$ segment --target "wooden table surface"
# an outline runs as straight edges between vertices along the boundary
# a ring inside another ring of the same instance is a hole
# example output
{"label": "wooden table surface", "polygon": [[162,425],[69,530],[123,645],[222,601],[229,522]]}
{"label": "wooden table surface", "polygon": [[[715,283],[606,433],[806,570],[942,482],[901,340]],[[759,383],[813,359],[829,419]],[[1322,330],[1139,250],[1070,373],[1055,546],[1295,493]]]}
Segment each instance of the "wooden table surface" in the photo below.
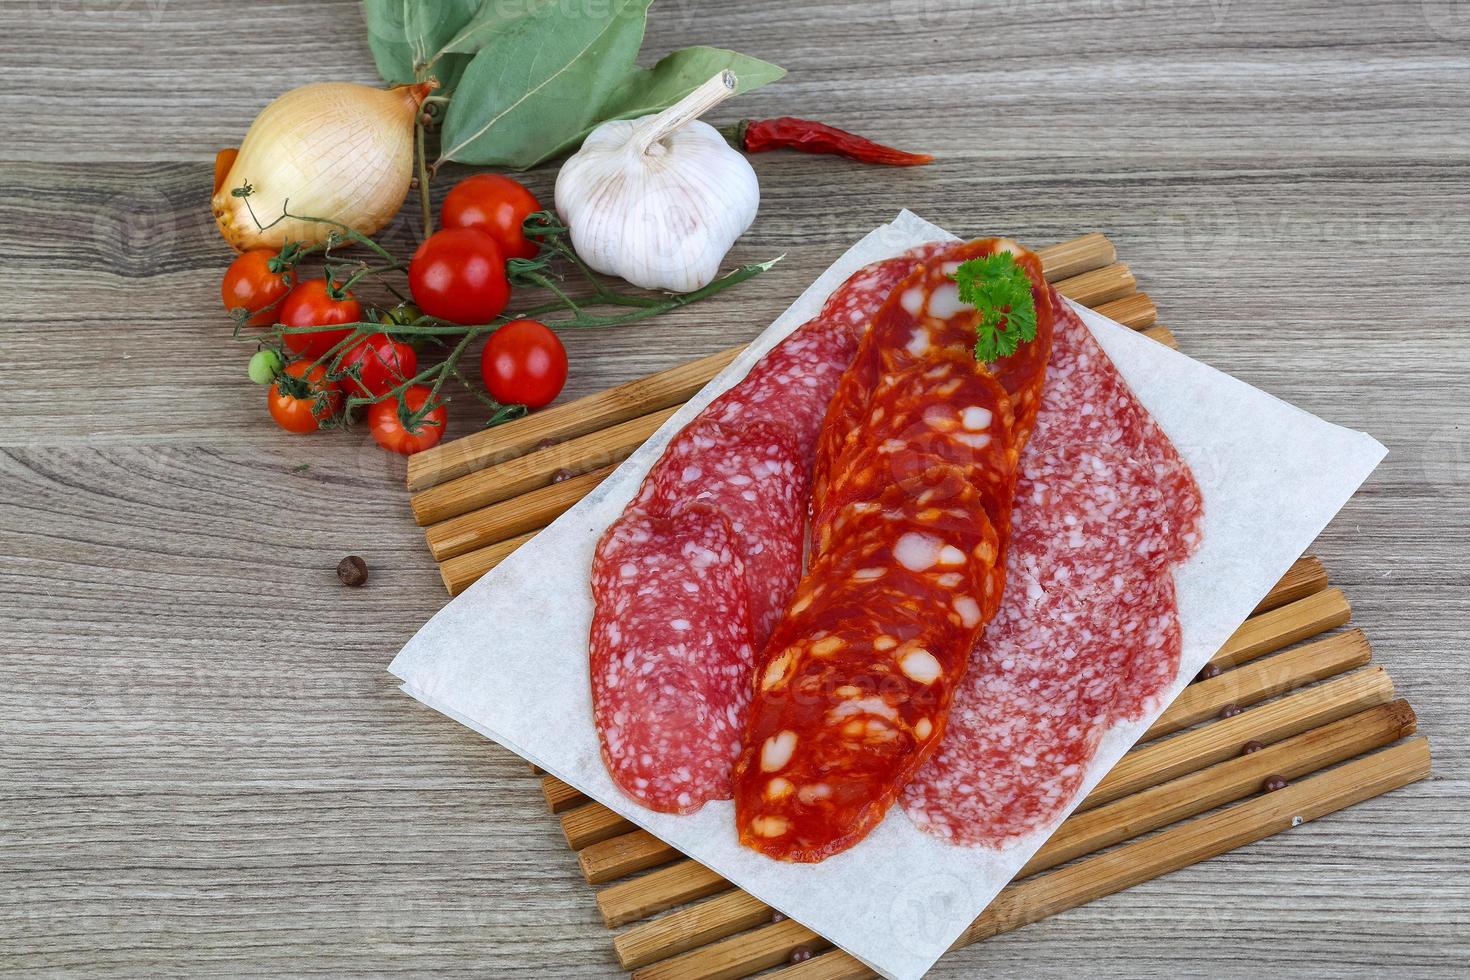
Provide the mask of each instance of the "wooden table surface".
{"label": "wooden table surface", "polygon": [[[207,213],[212,158],[282,89],[319,78],[375,81],[356,4],[8,0],[0,8],[0,376],[9,420],[0,437],[0,972],[335,974],[433,972],[526,977],[612,975],[616,966],[591,896],[521,761],[398,693],[384,666],[445,597],[402,489],[403,468],[358,433],[290,438],[271,425],[220,307],[217,284],[229,257]],[[703,42],[736,47],[787,65],[791,75],[722,115],[810,114],[941,155],[933,168],[897,172],[787,154],[758,158],[763,210],[735,257],[788,257],[759,282],[648,326],[569,338],[575,396],[751,338],[853,239],[906,206],[961,233],[1005,232],[1038,246],[1094,229],[1112,235],[1190,354],[1326,418],[1374,433],[1392,454],[1315,546],[1435,746],[1437,778],[942,960],[935,976],[1448,974],[1470,954],[1470,774],[1466,677],[1470,363],[1470,8],[1460,3],[1245,0],[746,2],[656,4],[646,52]],[[373,580],[357,592],[340,587],[332,569],[349,552],[366,557]],[[554,170],[542,167],[528,181],[548,201]],[[417,230],[407,213],[393,232],[403,242]]]}

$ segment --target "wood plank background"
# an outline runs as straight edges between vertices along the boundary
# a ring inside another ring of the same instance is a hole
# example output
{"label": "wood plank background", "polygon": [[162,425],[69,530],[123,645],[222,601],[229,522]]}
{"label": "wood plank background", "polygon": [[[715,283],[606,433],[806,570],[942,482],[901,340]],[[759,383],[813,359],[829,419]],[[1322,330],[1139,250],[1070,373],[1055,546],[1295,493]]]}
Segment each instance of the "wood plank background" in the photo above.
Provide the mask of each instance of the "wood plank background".
{"label": "wood plank background", "polygon": [[[588,889],[519,761],[396,693],[383,666],[445,597],[401,486],[402,468],[356,433],[290,438],[270,424],[219,306],[217,284],[228,258],[207,213],[211,160],[280,89],[316,78],[375,81],[355,3],[6,0],[0,10],[0,379],[6,398],[0,462],[0,972],[104,974],[432,972],[524,977],[612,975],[616,967]],[[1392,455],[1316,546],[1435,745],[1437,779],[944,959],[935,976],[1349,975],[1448,975],[1470,955],[1470,712],[1465,691],[1470,484],[1470,282],[1470,10],[1463,1],[1069,0],[806,2],[660,0],[648,36],[649,55],[691,43],[725,44],[786,64],[790,77],[731,106],[725,115],[811,114],[941,156],[938,166],[903,173],[780,154],[756,159],[764,193],[761,215],[733,258],[788,257],[759,283],[649,325],[570,339],[574,396],[749,339],[849,242],[905,205],[962,233],[1007,233],[1037,245],[1096,229],[1111,235],[1191,354],[1329,419],[1375,433]],[[332,570],[347,552],[362,553],[374,571],[368,588],[344,590]],[[548,201],[553,169],[529,176]],[[393,235],[407,242],[415,220],[406,213]]]}

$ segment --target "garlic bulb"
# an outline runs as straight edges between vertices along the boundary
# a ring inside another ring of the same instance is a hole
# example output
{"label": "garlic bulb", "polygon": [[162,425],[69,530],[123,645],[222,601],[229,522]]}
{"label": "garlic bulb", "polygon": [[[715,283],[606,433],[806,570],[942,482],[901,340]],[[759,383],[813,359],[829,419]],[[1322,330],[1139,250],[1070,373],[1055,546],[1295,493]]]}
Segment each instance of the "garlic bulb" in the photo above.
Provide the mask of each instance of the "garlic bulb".
{"label": "garlic bulb", "polygon": [[735,92],[735,74],[726,70],[664,112],[634,120],[609,121],[597,127],[561,169],[555,188],[555,206],[569,230],[575,251],[594,270],[620,277],[639,287],[685,292],[712,282],[733,242],[752,224],[760,199],[756,175],[744,156],[729,145],[717,130],[694,118]]}
{"label": "garlic bulb", "polygon": [[[224,239],[238,250],[265,247],[278,248],[288,240],[321,243],[334,229],[331,225],[288,219],[272,225],[288,203],[291,213],[335,220],[369,236],[384,227],[400,209],[409,189],[413,166],[415,116],[434,83],[407,85],[388,90],[358,84],[325,82],[298,87],[273,100],[255,119],[233,159],[223,150],[217,164],[212,209]],[[232,190],[247,183],[253,188],[248,199],[232,195]]]}

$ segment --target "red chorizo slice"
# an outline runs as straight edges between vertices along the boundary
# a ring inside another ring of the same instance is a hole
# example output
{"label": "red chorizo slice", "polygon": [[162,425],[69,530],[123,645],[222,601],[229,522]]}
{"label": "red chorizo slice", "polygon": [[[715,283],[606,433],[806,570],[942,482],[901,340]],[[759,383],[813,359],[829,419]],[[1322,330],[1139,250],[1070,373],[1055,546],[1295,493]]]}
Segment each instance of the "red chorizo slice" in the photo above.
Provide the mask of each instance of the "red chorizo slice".
{"label": "red chorizo slice", "polygon": [[[813,445],[831,395],[870,319],[892,288],[923,257],[941,246],[932,244],[858,271],[831,295],[821,316],[795,330],[671,441],[629,508],[600,543],[593,567],[594,616],[590,650],[597,721],[609,772],[627,794],[655,809],[683,812],[729,794],[730,770],[749,698],[751,629],[762,638],[780,613],[800,575],[805,499]],[[701,542],[700,563],[692,564],[688,552]]]}
{"label": "red chorizo slice", "polygon": [[812,515],[837,509],[828,503],[829,487],[838,479],[839,460],[852,459],[856,441],[869,437],[865,419],[882,387],[882,380],[914,364],[974,352],[979,315],[974,308],[961,302],[954,276],[962,262],[1004,251],[1010,252],[1031,280],[1038,328],[1034,340],[1021,344],[1015,354],[987,367],[1011,400],[1011,428],[1016,450],[1025,444],[1038,409],[1051,346],[1053,310],[1052,293],[1043,276],[1038,256],[1005,239],[987,239],[953,245],[930,256],[896,287],[877,314],[834,395],[818,443],[814,465]]}
{"label": "red chorizo slice", "polygon": [[957,468],[978,488],[985,511],[1002,538],[1008,527],[1017,457],[1010,430],[1010,404],[1005,392],[991,376],[977,371],[973,356],[962,352],[947,352],[884,377],[870,400],[861,438],[852,440],[834,472],[820,507],[813,512],[812,529],[813,551],[819,554],[828,546],[830,517],[851,501],[874,496],[890,484],[907,485],[940,462]]}
{"label": "red chorizo slice", "polygon": [[940,514],[932,521],[912,512],[907,491],[895,486],[875,500],[853,504],[852,532],[814,565],[768,645],[756,673],[756,688],[735,780],[736,816],[742,842],[775,858],[817,862],[852,845],[877,825],[907,780],[939,742],[953,689],[981,623],[982,587],[996,558],[996,540],[972,487],[962,481],[972,520],[953,524]]}
{"label": "red chorizo slice", "polygon": [[731,766],[739,751],[750,690],[752,648],[747,620],[747,585],[736,534],[716,508],[696,503],[671,516],[629,512],[608,528],[597,548],[591,575],[595,607],[590,636],[590,672],[594,711],[605,766],[618,787],[632,799],[657,812],[694,812],[711,799],[729,799]]}

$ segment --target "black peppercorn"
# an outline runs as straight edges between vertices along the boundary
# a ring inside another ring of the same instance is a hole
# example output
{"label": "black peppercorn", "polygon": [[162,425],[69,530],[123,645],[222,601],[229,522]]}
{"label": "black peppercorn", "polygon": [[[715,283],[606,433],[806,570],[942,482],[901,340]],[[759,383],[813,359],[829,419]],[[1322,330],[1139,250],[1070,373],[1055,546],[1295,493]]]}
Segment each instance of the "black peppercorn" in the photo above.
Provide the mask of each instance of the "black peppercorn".
{"label": "black peppercorn", "polygon": [[1283,789],[1287,786],[1287,780],[1283,777],[1279,775],[1272,775],[1265,780],[1263,784],[1263,790],[1266,792],[1272,792]]}
{"label": "black peppercorn", "polygon": [[1249,740],[1242,746],[1242,755],[1248,755],[1263,750],[1266,746],[1258,740]]}
{"label": "black peppercorn", "polygon": [[368,581],[368,568],[366,563],[360,556],[350,555],[340,561],[336,570],[339,580],[345,585],[352,587],[360,587]]}

